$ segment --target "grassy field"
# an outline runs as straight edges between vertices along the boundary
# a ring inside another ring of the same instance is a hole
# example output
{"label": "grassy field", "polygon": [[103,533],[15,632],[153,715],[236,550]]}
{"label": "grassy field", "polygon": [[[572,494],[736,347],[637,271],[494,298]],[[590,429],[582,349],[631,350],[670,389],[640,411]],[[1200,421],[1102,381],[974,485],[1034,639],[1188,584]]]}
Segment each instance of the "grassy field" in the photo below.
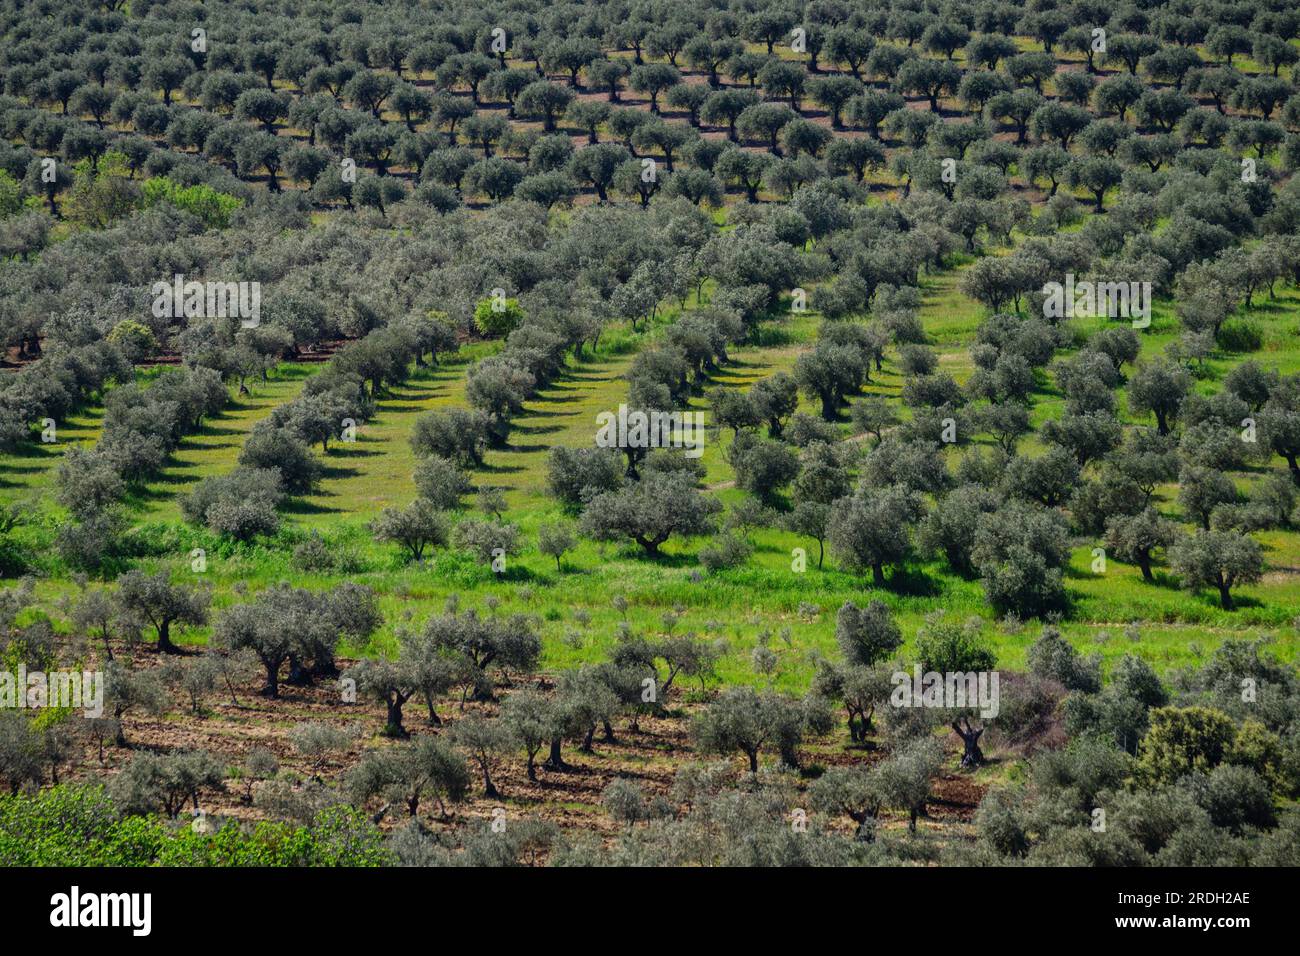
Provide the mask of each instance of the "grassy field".
{"label": "grassy field", "polygon": [[[465,370],[494,346],[470,345],[437,368],[423,369],[379,400],[377,416],[359,429],[355,443],[332,444],[317,492],[289,503],[279,538],[263,545],[229,546],[182,524],[178,502],[200,479],[233,469],[243,440],[256,421],[295,395],[315,366],[284,365],[183,442],[166,471],[129,501],[153,554],[142,565],[210,581],[218,608],[248,591],[281,580],[319,588],[346,578],[371,585],[381,594],[387,622],[371,651],[392,647],[394,629],[437,613],[454,593],[464,606],[534,614],[542,620],[545,639],[544,667],[557,669],[603,658],[623,620],[639,630],[664,631],[666,613],[679,617],[671,626],[725,640],[729,649],[718,670],[725,681],[769,682],[791,691],[805,688],[818,655],[834,655],[834,611],[846,600],[882,599],[893,608],[909,638],[930,613],[983,617],[1001,667],[1020,668],[1038,625],[993,621],[978,581],[959,579],[940,563],[916,564],[881,591],[836,568],[829,554],[823,570],[816,569],[817,543],[771,528],[751,533],[755,554],[744,567],[706,576],[694,558],[700,542],[671,542],[658,562],[643,560],[636,549],[581,541],[559,569],[533,547],[540,524],[566,519],[546,491],[546,453],[554,445],[581,446],[593,441],[597,413],[616,409],[627,396],[626,370],[637,346],[659,334],[655,326],[638,338],[614,329],[596,354],[572,366],[525,407],[507,448],[491,451],[473,481],[505,490],[509,519],[521,527],[525,549],[500,577],[454,551],[441,551],[423,566],[404,565],[394,548],[372,542],[364,525],[384,507],[404,505],[415,496],[410,435],[417,417],[432,409],[464,404]],[[1067,577],[1074,605],[1061,627],[1078,648],[1108,660],[1136,652],[1164,672],[1201,661],[1226,635],[1272,633],[1281,658],[1295,660],[1300,602],[1300,535],[1292,530],[1262,533],[1269,569],[1262,583],[1240,589],[1240,610],[1224,613],[1211,595],[1183,592],[1162,568],[1154,585],[1144,583],[1137,569],[1111,559],[1104,576],[1091,572],[1093,541],[1077,539]],[[945,369],[963,382],[972,369],[968,348],[984,310],[959,291],[961,268],[925,279],[922,319]],[[790,370],[799,352],[815,340],[816,314],[806,313],[763,331],[760,345],[741,346],[711,384],[742,388],[778,370]],[[96,439],[99,410],[90,407],[61,429],[60,442],[0,464],[6,498],[49,491],[61,449]],[[1257,359],[1286,373],[1300,368],[1300,291],[1286,287],[1251,313],[1265,343]],[[334,548],[353,552],[358,571],[343,575],[307,574],[293,567],[292,544],[315,530]],[[710,430],[703,458],[707,485],[728,506],[743,498],[723,453],[731,432]],[[1166,303],[1156,307],[1151,328],[1142,337],[1144,357],[1154,355],[1175,336],[1175,322]],[[1033,412],[1035,424],[1060,415],[1064,401],[1047,377],[1041,377]],[[773,677],[755,674],[750,655],[759,641],[767,641],[781,661]],[[1219,355],[1209,360],[1198,388],[1209,392],[1241,355]],[[889,361],[866,392],[895,397],[903,379]],[[45,579],[39,587],[51,599],[76,590],[67,580]],[[1158,490],[1160,510],[1179,518],[1173,487]],[[193,575],[189,554],[195,546],[208,550],[207,571]],[[792,571],[794,548],[807,549],[808,571]],[[1236,476],[1245,489],[1264,471],[1258,467]],[[45,505],[46,529],[60,517],[57,509]],[[181,636],[182,642],[203,643],[202,629]],[[611,604],[619,594],[631,605],[624,615]],[[706,400],[697,395],[691,408],[708,413]],[[1031,436],[1021,448],[1032,453],[1037,441]]]}

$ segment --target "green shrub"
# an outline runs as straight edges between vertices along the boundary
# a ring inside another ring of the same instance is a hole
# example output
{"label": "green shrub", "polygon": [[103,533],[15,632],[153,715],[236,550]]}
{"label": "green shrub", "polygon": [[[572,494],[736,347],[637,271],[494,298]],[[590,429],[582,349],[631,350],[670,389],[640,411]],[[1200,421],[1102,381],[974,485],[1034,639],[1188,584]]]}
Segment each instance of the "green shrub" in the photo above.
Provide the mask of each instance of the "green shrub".
{"label": "green shrub", "polygon": [[143,190],[144,204],[148,207],[164,201],[199,218],[209,228],[226,228],[234,211],[243,205],[242,200],[202,184],[184,187],[165,177],[155,177],[145,182]]}
{"label": "green shrub", "polygon": [[474,315],[475,325],[485,337],[504,337],[520,325],[524,317],[524,313],[517,299],[502,299],[493,297],[484,299],[477,303]]}
{"label": "green shrub", "polygon": [[744,538],[732,535],[721,535],[699,552],[699,561],[711,572],[738,566],[748,560],[754,549]]}
{"label": "green shrub", "polygon": [[363,813],[345,805],[322,810],[308,827],[266,821],[249,828],[229,820],[212,832],[200,832],[185,823],[168,825],[154,816],[122,816],[103,787],[61,785],[38,793],[0,796],[0,866],[380,866],[392,862],[380,832]]}
{"label": "green shrub", "polygon": [[158,342],[152,330],[134,319],[123,319],[115,325],[107,337],[109,341],[118,344],[132,361],[136,362],[154,355],[158,352]]}

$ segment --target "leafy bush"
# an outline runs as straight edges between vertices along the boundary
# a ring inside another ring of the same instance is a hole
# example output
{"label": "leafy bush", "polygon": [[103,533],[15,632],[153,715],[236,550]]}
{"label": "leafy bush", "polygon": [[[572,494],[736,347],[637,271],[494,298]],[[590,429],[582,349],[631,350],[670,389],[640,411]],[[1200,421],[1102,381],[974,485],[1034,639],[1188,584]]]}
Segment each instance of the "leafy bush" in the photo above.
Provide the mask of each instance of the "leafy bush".
{"label": "leafy bush", "polygon": [[208,834],[189,827],[170,828],[160,819],[148,816],[122,816],[103,788],[64,784],[32,795],[0,796],[0,857],[10,866],[76,866],[81,867],[182,866],[381,866],[393,862],[379,831],[362,812],[342,805],[321,810],[307,827],[262,821],[251,828],[229,820]]}
{"label": "leafy bush", "polygon": [[279,470],[275,468],[245,468],[241,467],[228,474],[205,478],[181,504],[183,515],[192,523],[205,525],[212,531],[244,542],[257,534],[274,534],[279,524],[276,508],[283,497]]}
{"label": "leafy bush", "polygon": [[493,297],[479,301],[475,307],[474,316],[475,325],[484,336],[495,338],[503,337],[520,326],[524,318],[524,313],[517,299],[506,299]]}
{"label": "leafy bush", "polygon": [[742,564],[753,554],[753,546],[743,538],[735,535],[725,534],[720,536],[699,551],[699,560],[709,571],[714,572]]}
{"label": "leafy bush", "polygon": [[243,201],[235,197],[218,191],[207,185],[199,184],[185,187],[166,177],[155,177],[146,181],[143,188],[143,196],[146,207],[162,202],[166,202],[199,218],[208,228],[223,229],[229,225],[232,214],[243,205]]}

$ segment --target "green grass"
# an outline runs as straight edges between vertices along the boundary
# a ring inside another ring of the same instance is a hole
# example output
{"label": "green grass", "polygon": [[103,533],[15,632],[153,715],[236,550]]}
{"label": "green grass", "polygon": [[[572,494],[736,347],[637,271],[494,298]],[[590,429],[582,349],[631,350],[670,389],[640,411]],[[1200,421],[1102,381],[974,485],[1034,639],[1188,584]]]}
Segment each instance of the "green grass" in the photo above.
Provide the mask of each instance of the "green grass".
{"label": "green grass", "polygon": [[0,455],[0,501],[12,501],[33,498],[37,495],[52,491],[54,478],[63,455],[72,446],[91,446],[99,439],[103,412],[99,406],[90,406],[74,413],[56,427],[54,442],[27,442],[16,453]]}
{"label": "green grass", "polygon": [[[694,558],[701,541],[671,541],[660,561],[648,561],[633,547],[580,542],[561,567],[535,551],[536,529],[545,522],[569,520],[546,493],[546,452],[555,445],[584,446],[594,441],[597,415],[627,400],[625,373],[637,350],[657,337],[676,311],[670,309],[640,335],[621,325],[608,331],[597,354],[572,365],[525,406],[506,448],[491,450],[473,482],[505,489],[510,519],[521,527],[525,549],[500,577],[455,552],[441,551],[422,567],[403,563],[395,548],[372,542],[364,526],[379,510],[412,500],[416,461],[408,440],[417,418],[429,410],[464,404],[465,373],[470,362],[496,349],[495,342],[470,346],[435,369],[422,369],[380,399],[374,419],[359,428],[355,443],[332,443],[318,491],[288,504],[282,534],[260,545],[230,546],[180,524],[179,500],[202,478],[234,469],[243,439],[256,422],[296,394],[316,366],[284,366],[183,442],[163,474],[129,501],[157,552],[140,564],[211,584],[217,609],[279,579],[318,589],[348,579],[375,587],[387,622],[370,651],[393,647],[395,629],[417,625],[457,593],[463,606],[536,615],[546,640],[542,666],[559,669],[604,658],[624,617],[610,603],[617,594],[629,601],[626,623],[639,630],[661,631],[664,613],[678,607],[686,612],[676,627],[725,641],[728,650],[718,670],[725,681],[768,683],[793,691],[806,687],[818,655],[835,656],[834,613],[843,602],[880,598],[892,607],[909,639],[930,613],[983,618],[1001,667],[1020,668],[1039,627],[994,622],[978,581],[963,580],[938,563],[916,565],[882,591],[836,568],[831,555],[819,572],[816,543],[775,529],[753,533],[754,555],[744,567],[707,576]],[[1300,533],[1285,531],[1260,534],[1270,567],[1263,583],[1238,589],[1241,608],[1224,613],[1211,595],[1182,592],[1159,567],[1156,585],[1143,582],[1137,569],[1111,559],[1104,576],[1091,573],[1093,541],[1076,540],[1066,582],[1075,603],[1061,630],[1082,650],[1112,662],[1128,652],[1140,655],[1162,672],[1198,663],[1228,635],[1274,634],[1281,658],[1296,659],[1300,590]],[[972,371],[968,348],[984,310],[960,292],[960,268],[923,278],[923,322],[945,370],[963,382]],[[746,388],[759,378],[788,369],[815,339],[816,313],[792,314],[761,329],[757,344],[739,348],[708,385]],[[1300,369],[1300,291],[1279,287],[1277,299],[1260,298],[1249,319],[1262,331],[1264,346],[1253,357],[1286,373]],[[50,491],[54,466],[67,443],[96,438],[99,411],[91,407],[61,428],[60,442],[0,462],[6,494]],[[293,567],[292,544],[314,529],[335,547],[356,551],[363,569],[349,574],[307,574]],[[744,497],[724,456],[731,432],[709,430],[703,457],[707,485],[729,506]],[[1169,303],[1157,303],[1151,328],[1142,334],[1143,357],[1154,356],[1177,335]],[[1060,415],[1064,401],[1044,376],[1034,407],[1034,424]],[[750,655],[764,633],[781,661],[774,679],[755,674]],[[865,392],[897,397],[903,378],[889,360]],[[1243,355],[1215,355],[1197,387],[1209,392]],[[49,601],[76,590],[66,578],[42,580],[39,593]],[[198,576],[190,570],[190,549],[209,547],[207,571]],[[1175,488],[1161,488],[1159,507],[1176,518]],[[807,549],[808,570],[792,571],[795,548]],[[695,396],[690,407],[709,414],[704,396]],[[1244,487],[1259,476],[1258,470],[1237,476]],[[204,628],[179,638],[201,644]],[[1100,325],[1076,320],[1080,334]],[[816,406],[804,398],[800,409],[815,414]],[[1121,389],[1120,415],[1129,417]],[[1039,447],[1031,437],[1021,449]]]}
{"label": "green grass", "polygon": [[304,381],[318,366],[286,364],[278,367],[267,380],[249,382],[250,394],[235,397],[221,413],[205,420],[200,430],[184,438],[173,453],[159,479],[149,483],[129,500],[138,507],[141,518],[150,521],[181,521],[180,501],[204,478],[226,473],[236,467],[239,453],[247,436],[257,422],[270,415],[275,407],[296,397]]}

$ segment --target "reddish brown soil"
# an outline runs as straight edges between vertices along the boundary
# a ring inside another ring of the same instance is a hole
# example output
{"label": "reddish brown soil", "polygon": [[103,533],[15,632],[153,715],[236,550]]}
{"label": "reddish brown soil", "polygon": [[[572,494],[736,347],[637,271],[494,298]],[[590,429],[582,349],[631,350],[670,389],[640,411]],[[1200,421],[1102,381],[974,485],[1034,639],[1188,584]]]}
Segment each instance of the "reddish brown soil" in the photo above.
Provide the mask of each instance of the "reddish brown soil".
{"label": "reddish brown soil", "polygon": [[[383,707],[364,700],[354,705],[341,704],[337,686],[331,680],[312,687],[281,686],[281,696],[274,701],[259,695],[260,678],[237,687],[238,705],[224,691],[206,696],[199,714],[192,713],[183,694],[174,691],[172,709],[159,716],[131,713],[124,719],[128,748],[106,745],[102,764],[95,744],[88,741],[60,773],[61,779],[108,781],[139,751],[208,750],[229,767],[241,766],[252,749],[263,746],[275,754],[283,769],[306,779],[313,775],[309,763],[294,750],[288,734],[297,724],[316,722],[359,731],[353,745],[326,765],[321,777],[336,783],[369,748],[403,745],[382,737]],[[601,791],[618,777],[636,780],[647,794],[668,795],[676,768],[696,758],[689,735],[690,717],[700,706],[683,701],[674,687],[669,717],[641,718],[635,731],[625,717],[615,723],[616,742],[607,743],[598,731],[591,754],[583,754],[577,745],[566,741],[563,755],[570,768],[560,772],[545,769],[546,748],[537,757],[537,781],[528,781],[523,752],[496,760],[491,773],[503,799],[484,800],[478,767],[471,764],[473,782],[468,800],[454,807],[449,819],[441,819],[435,804],[421,805],[420,818],[431,826],[448,826],[474,819],[489,819],[498,807],[552,821],[563,828],[590,831],[612,840],[620,829],[601,808]],[[968,824],[986,789],[966,774],[954,770],[936,781],[925,827]],[[851,747],[841,720],[830,735],[810,742],[801,750],[801,765],[811,767],[873,763],[884,755],[872,745]],[[404,708],[404,724],[412,735],[442,734],[465,714],[495,712],[497,705],[442,700],[437,707],[443,726],[430,727],[424,703],[413,699]],[[203,794],[202,803],[209,816],[254,820],[266,817],[262,811],[244,801],[244,784],[231,779],[225,792]],[[170,662],[145,645],[134,649],[134,666],[147,670]],[[406,822],[405,813],[389,814],[380,824],[388,829]],[[889,828],[906,827],[906,819],[894,815],[881,822]],[[853,829],[848,819],[829,821],[833,829]],[[115,647],[119,659],[132,660],[131,649]],[[948,740],[950,763],[956,763],[955,741]],[[516,683],[547,686],[543,677]],[[744,766],[743,758],[735,758],[737,770]]]}

